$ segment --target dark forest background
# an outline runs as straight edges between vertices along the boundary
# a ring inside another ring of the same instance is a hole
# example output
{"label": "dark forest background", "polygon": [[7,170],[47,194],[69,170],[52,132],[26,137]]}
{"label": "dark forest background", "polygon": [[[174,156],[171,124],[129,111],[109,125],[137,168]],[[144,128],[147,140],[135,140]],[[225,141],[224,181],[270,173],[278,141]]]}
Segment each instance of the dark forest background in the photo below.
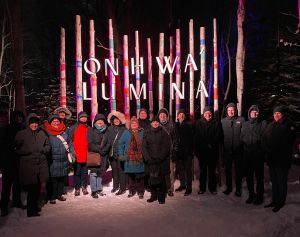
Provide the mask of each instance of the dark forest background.
{"label": "dark forest background", "polygon": [[[150,37],[152,41],[152,56],[158,56],[158,41],[160,32],[165,33],[165,55],[169,55],[169,36],[175,36],[175,28],[181,28],[182,69],[184,66],[188,49],[188,23],[190,19],[194,19],[195,53],[195,62],[200,66],[199,49],[200,41],[199,30],[200,26],[206,26],[207,68],[207,88],[211,92],[212,66],[212,42],[213,18],[217,18],[218,26],[219,71],[220,85],[220,104],[221,108],[229,102],[236,102],[235,63],[235,58],[237,43],[237,0],[215,0],[205,1],[193,0],[189,1],[169,0],[54,0],[50,1],[28,0],[19,0],[15,1],[1,0],[0,19],[2,24],[7,26],[8,32],[15,18],[20,17],[19,29],[23,42],[23,70],[22,74],[25,84],[26,112],[35,111],[42,115],[52,112],[59,104],[59,63],[60,41],[60,27],[64,27],[66,31],[66,53],[68,94],[67,103],[71,110],[75,113],[75,15],[80,15],[82,23],[82,37],[83,61],[88,60],[89,34],[89,19],[95,19],[95,36],[98,41],[96,49],[96,58],[103,62],[104,58],[108,58],[108,51],[103,47],[108,47],[108,18],[113,19],[115,46],[115,57],[119,57],[119,65],[122,65],[122,38],[126,33],[129,38],[129,56],[134,58],[134,31],[138,29],[140,38],[140,55],[144,57],[145,73],[141,77],[142,82],[147,82],[147,59],[146,38]],[[251,104],[259,104],[264,118],[270,118],[273,107],[278,104],[283,104],[288,106],[294,119],[300,122],[300,38],[297,0],[278,0],[272,1],[246,0],[246,14],[244,27],[246,44],[245,81],[243,115],[247,117],[247,110]],[[14,76],[12,51],[9,46],[4,56],[6,68],[12,68],[6,76],[7,80]],[[110,111],[108,102],[101,99],[99,94],[99,111],[106,114]],[[123,110],[121,91],[123,86],[121,74],[118,86],[118,110]],[[227,86],[229,69],[232,72],[232,81],[227,101],[223,100]],[[2,91],[1,96],[1,111],[8,108],[9,98]],[[103,69],[97,74],[99,83],[110,81],[104,76]],[[156,61],[153,57],[154,70],[153,75],[154,84],[158,77]],[[195,91],[200,77],[200,69],[195,74]],[[226,44],[228,44],[232,64],[229,68]],[[199,102],[195,102],[195,115],[199,117]],[[188,73],[182,73],[182,79],[188,85]],[[90,101],[85,101],[84,106],[85,110],[90,111]],[[83,71],[83,80],[89,82],[89,76]],[[188,108],[188,99],[182,103],[183,108]],[[131,104],[132,114],[135,110],[135,100]],[[147,101],[142,101],[142,105],[148,109]],[[3,23],[3,19],[6,14],[11,16]],[[134,74],[130,79],[131,83],[135,82]],[[212,104],[212,98],[208,98],[208,103]],[[1,81],[3,86],[3,76],[2,72]],[[157,101],[154,108],[157,112]],[[168,81],[168,73],[164,79]],[[167,99],[164,106],[168,107]],[[16,98],[21,95],[15,94]]]}

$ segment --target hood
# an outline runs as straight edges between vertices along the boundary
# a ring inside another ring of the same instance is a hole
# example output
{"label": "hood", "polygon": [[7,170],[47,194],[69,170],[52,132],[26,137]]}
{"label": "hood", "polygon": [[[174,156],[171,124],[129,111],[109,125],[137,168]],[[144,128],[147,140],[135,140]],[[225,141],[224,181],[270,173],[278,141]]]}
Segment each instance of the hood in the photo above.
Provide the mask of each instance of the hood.
{"label": "hood", "polygon": [[30,113],[27,118],[26,121],[26,127],[29,127],[29,120],[33,118],[35,118],[39,120],[40,120],[39,116],[36,116],[38,115],[34,113]]}
{"label": "hood", "polygon": [[99,120],[103,120],[106,125],[107,121],[106,123],[106,117],[102,114],[96,114],[94,120],[93,121],[93,125]]}
{"label": "hood", "polygon": [[259,109],[257,105],[254,105],[250,106],[250,107],[248,111],[248,119],[250,120],[251,119],[250,116],[251,111],[257,111],[259,114]]}
{"label": "hood", "polygon": [[55,114],[59,114],[60,112],[64,112],[66,115],[65,119],[66,117],[66,119],[70,119],[72,115],[71,111],[68,109],[64,107],[60,107],[56,109],[55,109],[53,113]]}
{"label": "hood", "polygon": [[125,115],[122,113],[118,111],[113,111],[108,115],[107,120],[111,125],[112,123],[111,118],[114,116],[118,118],[121,122],[123,124],[127,123],[126,122]]}

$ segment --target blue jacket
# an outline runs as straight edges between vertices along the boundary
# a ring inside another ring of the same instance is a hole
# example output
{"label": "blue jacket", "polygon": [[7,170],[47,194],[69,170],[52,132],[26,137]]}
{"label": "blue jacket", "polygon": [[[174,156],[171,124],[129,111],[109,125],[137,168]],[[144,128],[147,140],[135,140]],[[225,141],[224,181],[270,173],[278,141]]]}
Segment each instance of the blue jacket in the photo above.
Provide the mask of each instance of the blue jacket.
{"label": "blue jacket", "polygon": [[[125,173],[143,173],[145,170],[145,168],[143,160],[142,161],[138,163],[134,161],[129,161],[128,158],[128,148],[130,140],[130,137],[131,135],[129,130],[125,130],[119,140],[118,145],[118,151],[119,159],[125,161],[124,168]],[[143,131],[141,130],[140,129],[139,134],[142,143],[143,135]]]}

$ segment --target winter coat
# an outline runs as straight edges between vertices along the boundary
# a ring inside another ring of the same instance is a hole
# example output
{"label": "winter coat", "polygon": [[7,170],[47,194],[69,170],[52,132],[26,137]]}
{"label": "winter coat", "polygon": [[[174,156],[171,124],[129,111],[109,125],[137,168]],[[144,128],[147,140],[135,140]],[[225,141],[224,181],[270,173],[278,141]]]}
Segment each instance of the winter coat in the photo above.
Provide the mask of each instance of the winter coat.
{"label": "winter coat", "polygon": [[[28,122],[27,123],[27,128],[18,132],[15,138],[15,147],[16,153],[20,158],[20,181],[22,185],[37,184],[39,179],[40,182],[46,182],[49,177],[49,173],[47,160],[46,156],[50,153],[51,147],[48,138],[44,131],[39,129],[33,132],[29,127]],[[29,114],[27,121],[32,117],[38,117],[34,114]]]}
{"label": "winter coat", "polygon": [[176,127],[174,123],[172,122],[166,122],[168,123],[164,124],[161,125],[164,130],[166,131],[169,136],[170,151],[170,155],[169,158],[174,162],[176,161],[178,157],[177,157],[179,146],[178,132]]}
{"label": "winter coat", "polygon": [[216,159],[218,159],[219,149],[222,139],[222,129],[221,125],[217,120],[213,119],[209,121],[208,121],[204,118],[200,118],[202,119],[197,120],[195,126],[195,143],[194,141],[195,149],[195,153],[196,155],[199,159],[209,157]]}
{"label": "winter coat", "polygon": [[140,128],[141,128],[145,131],[151,128],[151,124],[150,120],[146,119],[140,120],[142,119],[138,119]]}
{"label": "winter coat", "polygon": [[[119,157],[122,157],[122,159],[120,159],[125,161],[124,168],[124,172],[127,173],[143,173],[145,170],[145,168],[143,160],[140,162],[132,161],[128,160],[128,148],[130,140],[131,134],[129,130],[125,130],[120,138],[118,142],[118,153]],[[142,129],[140,129],[139,131],[139,135],[142,142],[143,139],[143,133],[144,133]]]}
{"label": "winter coat", "polygon": [[193,131],[192,124],[189,122],[185,120],[182,123],[178,122],[175,125],[177,133],[178,143],[178,149],[177,158],[180,159],[184,160],[186,158],[192,156],[193,152]]}
{"label": "winter coat", "polygon": [[250,113],[253,109],[253,106],[249,108],[248,115],[248,121],[244,123],[242,128],[241,129],[241,134],[240,138],[243,145],[243,149],[245,157],[245,158],[256,159],[254,158],[262,159],[263,161],[264,155],[264,154],[261,143],[262,136],[266,128],[267,124],[265,120],[264,121],[260,121],[260,119],[251,119],[250,117]]}
{"label": "winter coat", "polygon": [[105,135],[105,139],[104,143],[105,143],[103,150],[108,153],[110,159],[118,159],[118,142],[123,133],[126,129],[124,125],[115,126],[113,125],[109,127]]}
{"label": "winter coat", "polygon": [[[51,154],[49,164],[50,172],[50,176],[53,177],[62,177],[67,176],[70,170],[70,165],[68,159],[68,153],[65,147],[62,142],[58,137],[54,135],[48,134],[50,143],[51,145]],[[68,144],[69,146],[70,151],[72,155],[76,155],[75,154],[73,146],[72,141],[67,132],[66,131],[61,134],[60,134]]]}
{"label": "winter coat", "polygon": [[143,143],[142,144],[143,156],[146,163],[147,168],[150,173],[150,177],[152,171],[158,171],[160,176],[166,175],[170,173],[170,166],[169,162],[170,152],[170,146],[171,148],[169,136],[165,130],[161,126],[156,129],[152,128],[148,130],[144,133]]}
{"label": "winter coat", "polygon": [[89,142],[88,146],[88,150],[90,151],[99,153],[101,157],[101,163],[100,167],[94,167],[88,168],[92,171],[90,172],[100,172],[100,176],[101,175],[106,172],[108,164],[108,151],[107,153],[104,149],[105,144],[104,143],[104,139],[106,132],[107,134],[108,127],[103,131],[102,132],[95,127],[90,131],[92,133],[88,136],[92,138],[91,139]]}
{"label": "winter coat", "polygon": [[267,154],[267,162],[268,166],[278,168],[280,167],[285,168],[289,168],[291,165],[292,154],[293,148],[293,143],[295,139],[296,132],[295,131],[295,125],[293,121],[288,118],[284,117],[279,123],[274,121],[267,125],[267,127],[263,135],[262,141],[263,147]]}

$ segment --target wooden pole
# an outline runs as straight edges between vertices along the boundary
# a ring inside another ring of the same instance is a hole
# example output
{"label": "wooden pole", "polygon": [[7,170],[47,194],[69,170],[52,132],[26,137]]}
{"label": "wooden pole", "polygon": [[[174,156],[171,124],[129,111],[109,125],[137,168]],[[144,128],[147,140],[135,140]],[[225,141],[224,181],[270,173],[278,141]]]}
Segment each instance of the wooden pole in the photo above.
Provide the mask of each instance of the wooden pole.
{"label": "wooden pole", "polygon": [[214,112],[217,113],[218,113],[219,108],[218,105],[218,60],[217,53],[218,55],[217,46],[217,23],[215,17],[213,20],[213,43],[214,61],[214,81],[213,85],[214,91]]}
{"label": "wooden pole", "polygon": [[[201,66],[200,80],[204,83],[201,85],[205,85],[206,79],[206,54],[205,37],[205,27],[200,27],[200,53],[201,51],[200,60],[201,63],[200,68]],[[203,90],[201,90],[200,100],[201,110],[201,115],[203,114],[204,108],[206,105],[206,98]]]}
{"label": "wooden pole", "polygon": [[[190,67],[189,75],[190,81],[190,119],[193,123],[194,119],[194,69],[191,65]],[[194,59],[194,39],[193,24],[193,20],[191,19],[189,23],[189,52],[192,56]]]}
{"label": "wooden pole", "polygon": [[[176,55],[177,59],[176,66],[176,82],[177,88],[179,88],[180,90],[181,84],[181,54],[180,37],[180,29],[176,29]],[[180,99],[178,94],[176,94],[176,114],[175,116],[177,117],[178,112],[180,108]]]}
{"label": "wooden pole", "polygon": [[[116,98],[115,94],[116,84],[115,75],[114,75],[112,70],[110,68],[110,105],[111,111],[116,111]],[[114,43],[113,32],[112,19],[109,19],[109,56],[110,62],[114,68]]]}
{"label": "wooden pole", "polygon": [[[98,112],[97,92],[97,80],[95,62],[91,60],[90,61],[90,70],[94,73],[90,76],[91,94],[91,121],[93,121],[95,117]],[[89,57],[91,58],[95,58],[95,35],[94,24],[94,20],[90,20],[90,46]]]}
{"label": "wooden pole", "polygon": [[65,29],[63,28],[61,28],[60,41],[61,45],[60,52],[60,106],[66,108],[66,71],[65,52]]}
{"label": "wooden pole", "polygon": [[[171,95],[172,91],[173,73],[170,73],[170,79],[169,100],[169,114],[172,119],[173,117],[173,112],[172,103],[172,99]],[[170,36],[170,65],[173,65],[174,58],[173,53],[173,44],[174,46],[173,38],[174,37]],[[175,116],[176,118],[176,115]]]}
{"label": "wooden pole", "polygon": [[129,80],[128,55],[128,36],[126,35],[124,35],[123,40],[123,54],[124,80],[124,111],[126,120],[129,120],[130,118],[130,107],[129,88]]}
{"label": "wooden pole", "polygon": [[[139,51],[139,36],[138,31],[135,31],[135,53],[136,63],[135,67],[136,83],[136,91],[138,96],[139,96],[140,92],[140,68]],[[136,115],[139,116],[140,109],[141,107],[140,98],[138,97],[138,99],[136,101]]]}
{"label": "wooden pole", "polygon": [[151,44],[151,39],[149,38],[147,38],[147,43],[148,61],[148,83],[149,101],[149,111],[150,119],[152,119],[153,115],[153,93],[152,76],[152,61]]}
{"label": "wooden pole", "polygon": [[[159,83],[159,110],[163,108],[164,108],[164,74],[159,69],[159,75],[158,79]],[[163,61],[164,55],[164,33],[160,33],[159,38],[159,58],[161,62],[162,68],[164,64],[164,59]]]}
{"label": "wooden pole", "polygon": [[81,23],[80,16],[76,14],[75,36],[76,38],[76,92],[77,110],[77,114],[82,111],[83,111],[83,102],[82,83],[82,57],[81,38]]}

